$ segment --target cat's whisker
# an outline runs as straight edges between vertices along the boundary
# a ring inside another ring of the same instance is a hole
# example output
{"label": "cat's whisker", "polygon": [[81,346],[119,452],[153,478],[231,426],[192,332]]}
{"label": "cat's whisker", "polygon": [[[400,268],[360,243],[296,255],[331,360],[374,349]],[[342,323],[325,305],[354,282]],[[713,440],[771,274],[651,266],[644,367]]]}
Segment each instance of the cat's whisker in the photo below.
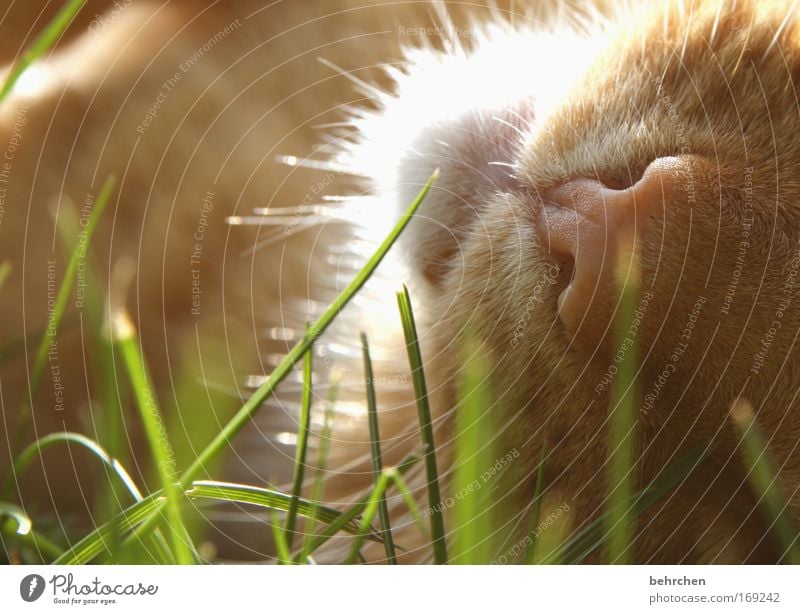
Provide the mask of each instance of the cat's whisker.
{"label": "cat's whisker", "polygon": [[293,167],[299,167],[338,173],[343,174],[347,174],[347,169],[337,164],[333,161],[320,160],[308,158],[301,158],[291,155],[282,155],[275,158],[278,163]]}
{"label": "cat's whisker", "polygon": [[[514,109],[508,109],[508,113],[512,115],[528,128],[530,128],[532,124],[529,118],[523,116]],[[527,136],[527,133],[520,132],[521,135],[525,137]]]}
{"label": "cat's whisker", "polygon": [[493,116],[492,119],[514,130],[519,136],[524,138],[528,135],[523,131],[519,128],[513,124],[502,118],[497,116]]}
{"label": "cat's whisker", "polygon": [[682,63],[683,63],[691,31],[692,19],[692,14],[690,14],[687,19],[687,22],[685,28],[685,32],[682,45],[680,57]]}
{"label": "cat's whisker", "polygon": [[799,0],[795,0],[791,5],[778,28],[776,30],[770,43],[761,58],[761,61],[764,61],[772,51],[792,18],[796,16],[795,14]]}
{"label": "cat's whisker", "polygon": [[717,9],[709,38],[709,45],[713,45],[715,41],[717,34],[722,13],[722,12],[725,7],[724,3],[720,2]]}
{"label": "cat's whisker", "polygon": [[[312,204],[303,204],[295,206],[283,207],[257,207],[253,208],[253,212],[254,216],[259,216],[264,220],[263,224],[268,225],[272,224],[276,225],[284,223],[286,219],[292,220],[301,217],[316,215],[317,216],[341,217],[341,207],[326,206],[321,203],[316,203]],[[273,218],[271,221],[265,218]]]}
{"label": "cat's whisker", "polygon": [[[318,57],[317,60],[321,63],[349,80],[357,86],[364,93],[379,99],[385,94],[380,89],[355,76],[352,72],[344,69],[323,57]],[[391,31],[376,32],[375,34],[387,34]]]}

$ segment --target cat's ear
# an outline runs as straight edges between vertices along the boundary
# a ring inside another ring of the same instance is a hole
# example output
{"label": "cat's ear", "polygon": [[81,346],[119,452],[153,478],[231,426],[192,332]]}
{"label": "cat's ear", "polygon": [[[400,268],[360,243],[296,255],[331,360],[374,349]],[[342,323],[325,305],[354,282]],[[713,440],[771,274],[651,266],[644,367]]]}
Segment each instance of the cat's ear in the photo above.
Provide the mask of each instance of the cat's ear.
{"label": "cat's ear", "polygon": [[560,261],[571,278],[558,298],[559,316],[567,332],[574,337],[586,338],[593,343],[608,327],[617,308],[622,285],[636,281],[637,259],[646,242],[659,244],[665,217],[678,192],[686,185],[683,177],[687,162],[680,157],[661,157],[649,164],[643,175],[633,186],[623,189],[612,189],[596,179],[574,178],[546,192],[535,221],[539,241],[552,257]]}

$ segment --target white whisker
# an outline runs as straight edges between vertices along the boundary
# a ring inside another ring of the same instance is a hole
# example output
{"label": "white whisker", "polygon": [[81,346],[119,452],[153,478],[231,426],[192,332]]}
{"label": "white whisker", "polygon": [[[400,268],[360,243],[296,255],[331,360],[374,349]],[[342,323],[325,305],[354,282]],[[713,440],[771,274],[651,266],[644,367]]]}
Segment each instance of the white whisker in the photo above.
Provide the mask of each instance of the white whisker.
{"label": "white whisker", "polygon": [[777,29],[770,43],[761,58],[761,62],[769,55],[777,43],[780,37],[789,23],[791,18],[795,12],[798,4],[798,0],[795,0]]}
{"label": "white whisker", "polygon": [[[379,98],[385,94],[380,89],[367,83],[361,79],[357,77],[350,71],[345,70],[332,62],[322,57],[317,57],[318,61],[324,65],[336,71],[337,73],[351,81],[359,87],[365,94]],[[384,34],[389,33],[389,31],[378,33],[379,34]]]}

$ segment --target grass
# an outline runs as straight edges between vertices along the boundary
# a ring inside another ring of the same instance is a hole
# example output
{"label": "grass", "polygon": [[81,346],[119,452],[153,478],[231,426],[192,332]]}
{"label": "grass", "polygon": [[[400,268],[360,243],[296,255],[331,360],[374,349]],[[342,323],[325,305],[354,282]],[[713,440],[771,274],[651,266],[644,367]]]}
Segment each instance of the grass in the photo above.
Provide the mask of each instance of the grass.
{"label": "grass", "polygon": [[135,329],[127,313],[121,312],[111,315],[111,327],[112,337],[122,356],[132,386],[150,450],[164,496],[167,530],[176,562],[180,564],[189,564],[197,561],[197,556],[182,517],[181,506],[182,493],[174,484],[176,469],[172,448],[169,443],[151,380],[145,360],[141,353]]}
{"label": "grass", "polygon": [[85,4],[87,0],[68,0],[53,19],[20,58],[12,67],[0,88],[0,105],[6,99],[23,73],[36,61],[45,56],[55,44],[75,17]]}
{"label": "grass", "polygon": [[[18,421],[15,449],[17,449],[27,433],[31,416],[31,409],[38,391],[47,361],[48,352],[52,336],[60,326],[66,310],[80,258],[80,245],[76,241],[69,258],[64,278],[59,288],[52,314],[39,345],[29,379],[29,391],[27,403],[23,408]],[[108,178],[102,187],[89,218],[85,231],[87,245],[91,240],[92,236],[111,196],[115,183],[114,176]]]}
{"label": "grass", "polygon": [[[365,374],[368,421],[370,434],[371,452],[373,467],[373,475],[377,485],[383,473],[383,463],[381,449],[377,404],[372,363],[366,334],[361,333],[361,343]],[[391,564],[397,564],[396,552],[392,535],[390,516],[385,494],[381,494],[378,498],[377,503],[381,526],[381,535],[384,541],[387,561]]]}
{"label": "grass", "polygon": [[[413,452],[396,466],[386,467],[382,453],[377,396],[367,336],[360,337],[365,376],[365,397],[370,436],[373,483],[355,503],[338,508],[322,502],[338,382],[331,382],[310,497],[303,496],[311,425],[313,345],[368,280],[412,218],[438,176],[435,172],[361,271],[325,311],[239,410],[179,472],[146,360],[140,350],[135,328],[123,310],[109,315],[109,336],[103,336],[97,314],[92,318],[100,363],[100,387],[108,448],[81,433],[48,433],[22,449],[18,444],[13,464],[0,495],[0,537],[5,550],[22,562],[85,564],[99,561],[181,563],[201,563],[195,544],[200,537],[186,518],[190,505],[201,502],[224,502],[250,506],[267,511],[278,562],[286,564],[307,563],[334,537],[348,536],[351,541],[345,563],[364,561],[363,547],[370,543],[383,548],[387,562],[396,563],[402,544],[396,542],[386,495],[394,489],[429,546],[434,563],[491,563],[503,541],[498,533],[497,509],[504,504],[480,478],[501,452],[485,434],[497,432],[490,420],[495,397],[490,384],[489,365],[477,341],[468,337],[463,347],[455,429],[453,478],[446,487],[441,480],[437,443],[422,354],[410,296],[406,287],[396,294],[418,414],[422,453]],[[636,519],[684,480],[709,456],[708,447],[697,447],[663,470],[653,482],[636,491],[636,352],[628,352],[614,381],[609,435],[608,507],[593,521],[570,534],[564,521],[528,543],[521,557],[525,562],[576,563],[603,548],[609,562],[631,562]],[[303,391],[293,483],[289,494],[272,488],[204,479],[231,442],[301,360],[303,364]],[[108,519],[84,535],[61,535],[44,521],[30,515],[12,500],[13,488],[32,463],[45,460],[47,449],[68,445],[87,451],[113,481],[106,507]],[[779,480],[751,406],[741,400],[731,411],[731,422],[741,438],[742,459],[775,544],[787,562],[799,563],[798,533],[778,486]],[[157,484],[153,489],[136,483],[118,455],[119,415],[126,413],[113,392],[122,382],[130,388],[146,438]],[[20,441],[25,436],[46,363],[48,334],[60,328],[74,284],[80,246],[65,241],[70,259],[58,292],[50,331],[44,331],[31,371],[28,399],[17,429]],[[49,52],[86,0],[70,0],[11,69],[0,89],[1,105],[26,69]],[[621,340],[631,324],[638,299],[638,276],[634,268],[618,276],[623,297],[615,331]],[[530,512],[528,536],[533,535],[545,512],[547,448],[542,446]],[[114,178],[109,178],[101,189],[86,229],[87,243],[114,192]],[[420,462],[425,470],[426,515],[422,511],[404,476]],[[456,492],[449,534],[446,530],[443,492]],[[0,289],[11,271],[11,262],[0,263]],[[298,519],[305,520],[303,542],[296,549]],[[112,363],[120,356],[121,382]],[[75,218],[66,214],[61,224],[74,225]],[[60,225],[61,236],[69,238],[70,229]]]}
{"label": "grass", "polygon": [[458,409],[455,421],[455,448],[452,491],[454,495],[452,510],[452,523],[450,535],[451,549],[451,564],[488,564],[492,562],[496,549],[495,520],[497,503],[490,493],[491,485],[481,476],[491,469],[499,452],[490,434],[498,432],[491,420],[494,394],[490,388],[489,366],[476,338],[468,334],[461,348],[460,363],[462,367],[458,388]]}
{"label": "grass", "polygon": [[800,536],[792,518],[787,504],[783,499],[779,489],[779,480],[762,432],[756,420],[752,405],[742,398],[735,402],[731,412],[731,421],[741,438],[742,454],[745,466],[749,468],[748,475],[754,493],[758,498],[761,511],[771,530],[771,535],[784,560],[792,564],[800,564],[800,547],[797,540]]}
{"label": "grass", "polygon": [[311,348],[305,354],[303,362],[303,387],[300,420],[298,430],[291,504],[287,515],[285,527],[285,537],[286,547],[290,551],[292,547],[297,516],[297,508],[302,488],[305,470],[308,441],[310,431],[313,364]]}
{"label": "grass", "polygon": [[[327,466],[330,447],[334,408],[339,394],[339,381],[335,378],[330,382],[329,395],[324,413],[322,431],[320,435],[317,463],[317,470],[314,480],[311,495],[311,502],[317,502],[323,499],[325,484],[325,473]],[[315,531],[316,523],[313,513],[306,523],[306,532],[299,561],[304,563],[308,562],[311,549],[311,542]]]}
{"label": "grass", "polygon": [[[638,404],[636,375],[639,363],[636,356],[637,342],[634,338],[632,343],[622,357],[612,386],[609,446],[609,466],[608,487],[610,502],[610,512],[607,516],[608,560],[613,563],[623,564],[632,562],[632,553],[630,547],[634,537],[634,510],[631,504],[636,477],[635,463],[637,456],[636,440],[637,436],[636,417]],[[620,293],[620,303],[618,315],[614,322],[618,347],[622,348],[635,319],[635,313],[640,295],[640,276],[632,242],[624,242],[614,265],[614,277]]]}
{"label": "grass", "polygon": [[[338,394],[338,382],[331,383],[311,497],[303,497],[312,405],[313,344],[364,284],[401,233],[437,178],[433,176],[363,269],[273,371],[267,380],[180,474],[175,465],[156,394],[133,326],[124,311],[111,314],[109,332],[146,435],[159,488],[149,492],[135,482],[118,458],[89,437],[78,433],[53,433],[41,438],[18,453],[6,484],[13,484],[33,462],[57,445],[79,446],[91,453],[128,496],[129,503],[120,502],[111,518],[67,547],[61,545],[64,536],[51,535],[6,496],[0,503],[0,528],[4,542],[12,544],[31,561],[83,564],[97,561],[183,563],[201,563],[192,529],[184,518],[190,503],[209,501],[255,506],[268,512],[278,563],[308,563],[331,538],[349,535],[352,542],[344,563],[364,561],[363,546],[371,542],[383,548],[387,562],[397,563],[398,551],[386,494],[395,489],[429,545],[433,562],[473,564],[493,562],[503,541],[497,529],[498,502],[490,487],[480,485],[480,477],[502,452],[484,434],[497,432],[490,422],[494,400],[486,354],[475,341],[467,338],[460,358],[461,380],[458,389],[453,480],[446,488],[442,483],[423,359],[409,293],[405,287],[396,295],[418,412],[422,454],[413,453],[395,467],[384,466],[373,367],[366,335],[360,337],[365,377],[365,396],[371,444],[373,484],[359,500],[342,510],[323,503],[324,472],[330,443],[332,410]],[[633,489],[635,470],[635,361],[618,373],[609,449],[610,469],[608,480],[611,505],[595,520],[570,534],[566,520],[555,524],[539,538],[530,540],[520,559],[530,563],[577,563],[605,546],[608,561],[630,561],[635,520],[685,479],[708,456],[708,448],[694,450],[664,470],[654,482],[636,493]],[[223,450],[292,369],[303,361],[303,390],[293,486],[288,494],[271,488],[200,479],[206,468]],[[796,531],[776,487],[777,481],[750,407],[739,403],[732,413],[732,420],[742,434],[745,460],[751,468],[752,482],[776,540],[788,562],[798,562]],[[528,534],[532,536],[547,508],[543,506],[547,451],[543,446],[538,466]],[[426,478],[427,514],[423,514],[404,477],[418,462],[423,464]],[[622,291],[623,313],[617,335],[624,335],[637,299],[636,285],[628,284],[629,292]],[[452,508],[450,532],[445,530],[445,500],[441,494],[445,491],[462,494]],[[306,532],[299,547],[295,548],[297,519],[304,518]],[[111,196],[113,183],[108,181],[97,203],[103,206]],[[66,274],[59,296],[73,283],[74,277]]]}
{"label": "grass", "polygon": [[535,532],[540,523],[545,472],[547,453],[547,447],[545,442],[542,446],[539,464],[537,468],[537,474],[535,487],[528,535],[532,536],[530,544],[526,548],[524,561],[528,564],[532,564],[536,560],[536,545]]}
{"label": "grass", "polygon": [[430,511],[430,523],[433,542],[433,559],[436,564],[447,564],[447,552],[442,499],[436,456],[436,450],[427,387],[418,336],[408,289],[404,286],[402,291],[396,293],[412,376],[417,404],[421,435],[424,448],[424,458],[427,482],[428,504]]}

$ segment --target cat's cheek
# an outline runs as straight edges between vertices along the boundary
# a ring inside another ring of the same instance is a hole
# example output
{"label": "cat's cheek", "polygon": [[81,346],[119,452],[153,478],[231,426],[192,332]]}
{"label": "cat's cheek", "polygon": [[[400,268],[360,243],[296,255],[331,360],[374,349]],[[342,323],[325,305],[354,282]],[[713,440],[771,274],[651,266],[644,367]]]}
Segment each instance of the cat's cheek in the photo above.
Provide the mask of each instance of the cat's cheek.
{"label": "cat's cheek", "polygon": [[415,269],[434,287],[439,287],[445,275],[458,264],[466,234],[469,228],[486,226],[482,219],[486,212],[487,205],[500,195],[516,191],[519,186],[514,174],[516,156],[523,144],[522,136],[534,126],[534,100],[530,98],[516,101],[494,109],[475,109],[457,118],[430,126],[419,136],[403,157],[399,166],[397,190],[403,203],[409,201],[435,168],[439,168],[439,177],[403,238]]}

